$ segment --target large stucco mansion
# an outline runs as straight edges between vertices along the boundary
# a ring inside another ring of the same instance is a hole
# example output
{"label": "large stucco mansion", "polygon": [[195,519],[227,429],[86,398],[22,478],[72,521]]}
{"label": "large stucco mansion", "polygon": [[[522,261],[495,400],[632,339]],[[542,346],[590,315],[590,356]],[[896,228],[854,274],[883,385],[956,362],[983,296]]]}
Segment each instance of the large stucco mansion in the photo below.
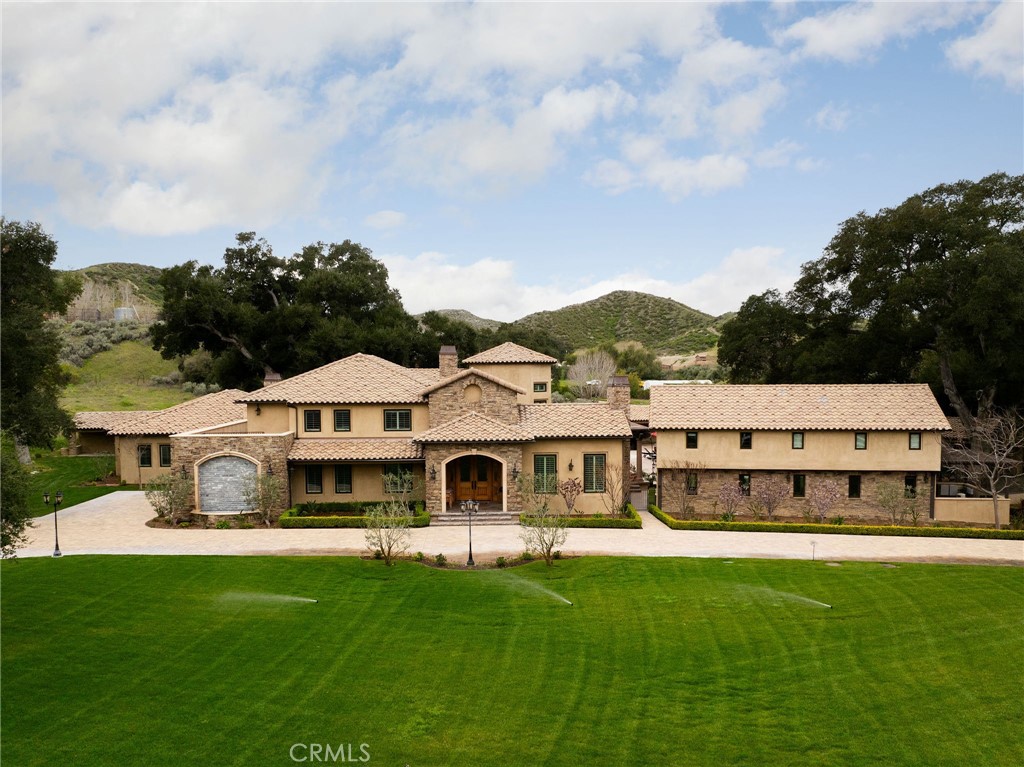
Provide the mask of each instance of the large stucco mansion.
{"label": "large stucco mansion", "polygon": [[610,488],[630,487],[632,457],[657,449],[658,504],[667,512],[715,513],[720,486],[735,482],[746,495],[758,481],[774,476],[789,488],[778,514],[786,518],[804,515],[811,486],[828,479],[839,483],[844,495],[834,512],[847,518],[883,521],[877,501],[881,483],[897,483],[921,500],[924,520],[991,523],[991,500],[940,497],[941,437],[951,427],[926,385],[844,385],[666,386],[653,389],[649,406],[630,405],[628,379],[611,378],[606,403],[552,403],[550,391],[554,358],[509,342],[459,361],[455,347],[441,347],[438,368],[406,368],[371,355],[357,354],[251,392],[224,390],[162,411],[76,414],[76,422],[84,452],[115,452],[118,473],[125,482],[144,484],[162,473],[183,472],[194,477],[198,513],[233,514],[243,510],[242,488],[253,473],[271,472],[288,478],[280,503],[283,508],[309,501],[377,501],[394,495],[395,476],[422,488],[427,510],[435,517],[467,500],[513,516],[523,510],[517,480],[526,473],[557,508],[556,482],[577,477],[584,487],[575,509],[589,514],[607,511]]}

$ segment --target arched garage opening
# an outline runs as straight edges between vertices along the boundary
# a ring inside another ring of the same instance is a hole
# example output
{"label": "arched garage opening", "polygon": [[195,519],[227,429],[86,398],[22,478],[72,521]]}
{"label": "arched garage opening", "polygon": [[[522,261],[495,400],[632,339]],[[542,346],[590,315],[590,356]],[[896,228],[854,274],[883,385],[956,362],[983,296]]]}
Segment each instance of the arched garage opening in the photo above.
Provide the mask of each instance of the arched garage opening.
{"label": "arched garage opening", "polygon": [[258,464],[254,459],[238,454],[221,454],[206,458],[198,465],[197,476],[198,483],[197,498],[198,512],[205,514],[236,514],[250,510],[245,501],[244,495],[245,487],[258,472]]}

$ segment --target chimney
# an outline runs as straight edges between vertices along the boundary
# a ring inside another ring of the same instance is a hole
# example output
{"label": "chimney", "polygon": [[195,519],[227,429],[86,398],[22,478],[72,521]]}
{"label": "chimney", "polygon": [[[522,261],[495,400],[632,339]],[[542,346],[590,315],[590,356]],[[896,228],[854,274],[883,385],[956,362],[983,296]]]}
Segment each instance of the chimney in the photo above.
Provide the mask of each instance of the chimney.
{"label": "chimney", "polygon": [[627,412],[630,404],[630,388],[628,376],[613,376],[608,380],[607,387],[607,404],[612,409]]}
{"label": "chimney", "polygon": [[265,366],[265,371],[263,383],[263,386],[267,386],[281,381],[282,377],[281,374]]}
{"label": "chimney", "polygon": [[439,360],[440,378],[445,379],[454,375],[458,372],[458,357],[456,347],[452,345],[445,345],[440,348],[439,355]]}

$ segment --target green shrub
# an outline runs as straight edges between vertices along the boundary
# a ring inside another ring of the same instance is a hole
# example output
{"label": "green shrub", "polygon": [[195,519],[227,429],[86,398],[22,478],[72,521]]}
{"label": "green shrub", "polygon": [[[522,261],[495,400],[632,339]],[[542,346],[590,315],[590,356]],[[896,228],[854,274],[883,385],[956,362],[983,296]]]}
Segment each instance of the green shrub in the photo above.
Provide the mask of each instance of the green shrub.
{"label": "green shrub", "polygon": [[836,526],[843,525],[845,521],[845,517],[840,515],[836,515],[829,520],[829,523]]}
{"label": "green shrub", "polygon": [[[298,507],[293,507],[282,514],[279,520],[280,527],[289,529],[304,528],[365,528],[366,517],[362,515],[355,516],[350,514],[338,515],[323,514],[310,516],[302,516]],[[414,528],[428,527],[430,523],[430,515],[425,512],[419,515],[410,517],[409,522],[409,527]],[[328,504],[318,504],[316,511],[323,511]],[[369,503],[365,506],[374,506],[374,503]]]}
{"label": "green shrub", "polygon": [[501,568],[505,568],[508,564],[506,559],[503,555],[496,558],[495,563],[496,567]]}
{"label": "green shrub", "polygon": [[413,557],[414,562],[424,562],[425,557],[422,551],[417,551]]}
{"label": "green shrub", "polygon": [[559,560],[562,559],[562,552],[559,550],[557,550],[553,552],[553,559]]}
{"label": "green shrub", "polygon": [[533,561],[535,557],[532,553],[528,551],[524,551],[520,556],[520,560],[525,562],[529,562]]}
{"label": "green shrub", "polygon": [[570,516],[565,521],[565,528],[598,528],[621,529],[639,529],[643,526],[639,514],[631,504],[626,504],[624,516],[618,517],[608,517],[600,513],[589,516]]}
{"label": "green shrub", "polygon": [[720,531],[828,534],[893,536],[910,537],[940,537],[1024,540],[1024,530],[998,530],[987,528],[926,527],[912,527],[833,524],[768,522],[734,522],[678,520],[666,514],[656,506],[650,506],[648,510],[665,525],[675,530],[697,530]]}
{"label": "green shrub", "polygon": [[435,563],[438,567],[442,567],[442,568],[447,566],[447,557],[442,553],[440,553],[435,556]]}
{"label": "green shrub", "polygon": [[226,519],[221,519],[216,523],[215,528],[218,529],[231,529],[231,523]]}

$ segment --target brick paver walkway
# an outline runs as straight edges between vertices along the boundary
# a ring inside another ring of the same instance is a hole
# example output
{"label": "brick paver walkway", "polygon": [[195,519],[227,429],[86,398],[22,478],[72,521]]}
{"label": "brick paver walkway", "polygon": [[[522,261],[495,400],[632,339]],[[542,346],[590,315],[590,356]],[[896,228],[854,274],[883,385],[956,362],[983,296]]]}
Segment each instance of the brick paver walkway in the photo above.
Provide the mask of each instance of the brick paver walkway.
{"label": "brick paver walkway", "polygon": [[[570,529],[565,553],[614,555],[811,559],[812,551],[818,559],[843,560],[961,562],[1024,565],[1024,541],[967,539],[691,531],[671,531],[648,513],[642,512],[643,530]],[[154,515],[142,492],[118,491],[59,512],[60,545],[64,554],[238,555],[365,554],[361,529],[264,529],[242,530],[191,529],[175,530],[149,528],[144,523]],[[431,555],[443,552],[453,563],[464,560],[468,551],[466,527],[430,527],[413,530],[411,550]],[[481,561],[520,553],[523,549],[517,525],[473,528],[474,556]],[[27,546],[18,552],[20,557],[49,556],[53,550],[53,514],[37,518]]]}

